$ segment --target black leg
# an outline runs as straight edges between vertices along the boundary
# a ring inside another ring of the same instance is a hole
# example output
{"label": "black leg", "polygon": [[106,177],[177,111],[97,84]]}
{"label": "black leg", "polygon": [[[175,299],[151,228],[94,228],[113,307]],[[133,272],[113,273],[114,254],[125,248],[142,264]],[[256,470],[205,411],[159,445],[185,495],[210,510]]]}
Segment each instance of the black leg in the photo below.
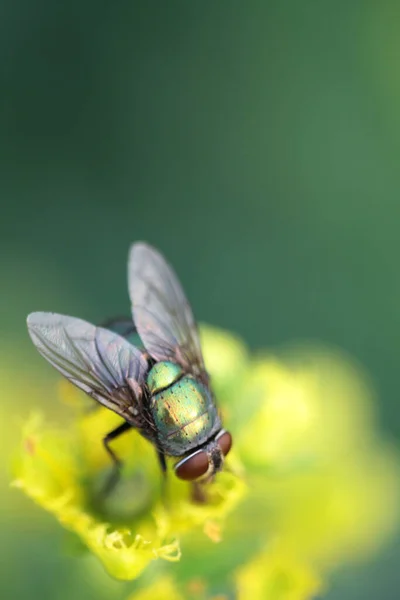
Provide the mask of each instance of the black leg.
{"label": "black leg", "polygon": [[132,427],[129,423],[125,422],[107,434],[103,439],[103,443],[106,450],[113,462],[113,469],[102,491],[102,493],[104,496],[109,494],[114,488],[118,481],[120,477],[120,471],[122,464],[122,462],[117,456],[110,446],[110,442],[118,437],[122,434],[131,429]]}
{"label": "black leg", "polygon": [[120,328],[121,330],[120,335],[125,337],[137,332],[136,328],[131,318],[125,317],[114,317],[103,322],[100,326],[104,328],[111,329],[115,329]]}
{"label": "black leg", "polygon": [[160,465],[164,478],[167,476],[167,467],[165,455],[161,450],[157,449],[157,453]]}
{"label": "black leg", "polygon": [[161,493],[162,498],[163,498],[166,505],[168,504],[167,491],[167,467],[165,454],[159,449],[157,449],[157,454],[160,466],[162,472]]}

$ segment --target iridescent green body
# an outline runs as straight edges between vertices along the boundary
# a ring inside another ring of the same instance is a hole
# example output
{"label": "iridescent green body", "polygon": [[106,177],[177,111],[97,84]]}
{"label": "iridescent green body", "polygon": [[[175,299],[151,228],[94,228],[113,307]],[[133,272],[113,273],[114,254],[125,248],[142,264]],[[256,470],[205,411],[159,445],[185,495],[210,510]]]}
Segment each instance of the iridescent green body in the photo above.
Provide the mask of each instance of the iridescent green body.
{"label": "iridescent green body", "polygon": [[159,442],[165,453],[174,456],[182,456],[190,450],[204,443],[216,432],[221,428],[220,420],[210,391],[203,383],[190,374],[185,374],[182,368],[175,363],[164,361],[154,364],[147,377],[147,383],[151,396],[151,411],[158,434]]}

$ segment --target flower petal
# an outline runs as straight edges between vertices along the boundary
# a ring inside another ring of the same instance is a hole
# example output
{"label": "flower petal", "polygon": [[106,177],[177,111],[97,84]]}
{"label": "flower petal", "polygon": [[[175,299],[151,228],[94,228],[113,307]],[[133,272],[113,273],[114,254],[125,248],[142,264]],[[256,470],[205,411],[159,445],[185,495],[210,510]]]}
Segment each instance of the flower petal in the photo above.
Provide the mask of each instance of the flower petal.
{"label": "flower petal", "polygon": [[82,475],[82,465],[79,461],[80,452],[76,447],[76,440],[70,431],[66,433],[44,427],[40,420],[36,418],[26,425],[21,453],[15,463],[15,479],[14,486],[21,489],[41,506],[56,516],[60,523],[69,530],[77,534],[84,543],[101,561],[110,574],[119,579],[132,579],[137,577],[150,561],[160,558],[171,561],[180,560],[179,543],[170,536],[168,527],[159,527],[155,518],[149,513],[138,519],[134,519],[135,530],[131,527],[118,527],[105,522],[91,511],[87,503],[87,493]]}
{"label": "flower petal", "polygon": [[149,586],[130,595],[127,600],[183,600],[183,597],[180,592],[173,579],[168,576],[163,576],[158,579],[152,584]]}

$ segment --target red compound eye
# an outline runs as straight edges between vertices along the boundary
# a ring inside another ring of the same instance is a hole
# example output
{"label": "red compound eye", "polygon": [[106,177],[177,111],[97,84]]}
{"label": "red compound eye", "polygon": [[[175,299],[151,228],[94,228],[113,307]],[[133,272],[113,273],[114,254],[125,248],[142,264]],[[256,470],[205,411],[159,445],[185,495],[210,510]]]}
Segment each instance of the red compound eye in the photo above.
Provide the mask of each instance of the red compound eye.
{"label": "red compound eye", "polygon": [[206,473],[208,469],[209,463],[207,454],[203,451],[200,451],[195,454],[181,461],[176,465],[175,470],[177,476],[181,479],[191,481],[196,479],[200,477]]}
{"label": "red compound eye", "polygon": [[[205,451],[199,451],[179,462],[175,467],[175,472],[178,477],[183,480],[192,481],[204,475],[207,471],[209,467],[209,460]],[[226,456],[230,451],[232,444],[232,437],[229,432],[222,430],[215,439],[219,446],[223,455]]]}
{"label": "red compound eye", "polygon": [[216,440],[224,456],[227,456],[232,446],[232,437],[230,433],[224,430]]}

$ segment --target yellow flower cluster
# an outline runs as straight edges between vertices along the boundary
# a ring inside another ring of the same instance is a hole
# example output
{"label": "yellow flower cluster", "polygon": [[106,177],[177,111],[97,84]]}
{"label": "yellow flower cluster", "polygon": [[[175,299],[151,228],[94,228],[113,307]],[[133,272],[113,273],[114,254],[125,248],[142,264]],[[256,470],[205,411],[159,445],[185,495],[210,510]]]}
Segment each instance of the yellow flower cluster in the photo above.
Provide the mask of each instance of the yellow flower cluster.
{"label": "yellow flower cluster", "polygon": [[[302,600],[316,596],[332,569],[349,560],[365,557],[377,550],[397,526],[397,508],[400,495],[399,461],[395,451],[376,434],[370,387],[357,366],[336,352],[312,348],[294,348],[278,355],[251,356],[245,346],[233,335],[204,326],[201,331],[205,360],[226,427],[234,436],[234,447],[227,462],[227,467],[206,490],[206,503],[194,502],[191,486],[170,475],[164,493],[154,449],[133,430],[115,441],[112,446],[124,462],[123,479],[111,495],[100,502],[98,491],[111,469],[109,458],[100,440],[121,421],[116,415],[102,408],[88,412],[83,396],[64,383],[62,396],[74,405],[75,418],[61,430],[44,424],[37,416],[25,426],[21,449],[14,464],[15,484],[58,519],[63,526],[77,534],[91,552],[99,558],[112,576],[126,580],[137,578],[151,561],[159,558],[180,563],[166,573],[166,565],[152,583],[132,595],[130,600],[179,598],[218,599],[230,592],[238,599],[269,600]],[[226,584],[221,590],[210,584],[219,570]]]}

